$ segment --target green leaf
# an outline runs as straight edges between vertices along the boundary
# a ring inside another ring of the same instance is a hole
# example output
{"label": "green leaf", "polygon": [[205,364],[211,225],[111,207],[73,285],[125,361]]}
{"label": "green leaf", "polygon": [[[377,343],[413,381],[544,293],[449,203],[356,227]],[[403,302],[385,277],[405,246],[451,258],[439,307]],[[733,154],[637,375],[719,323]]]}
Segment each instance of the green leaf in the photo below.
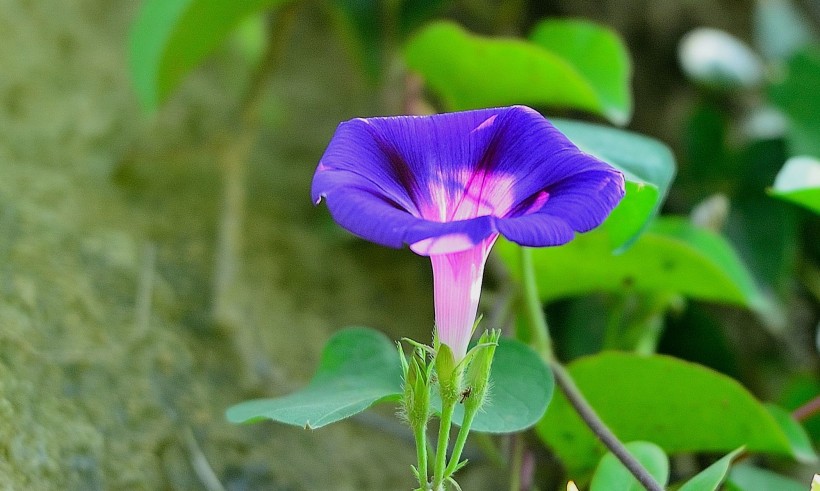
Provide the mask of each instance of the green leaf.
{"label": "green leaf", "polygon": [[[614,454],[608,452],[600,461],[591,482],[590,491],[644,491],[644,487],[639,482]],[[626,449],[637,461],[641,463],[650,475],[663,486],[669,481],[669,464],[667,456],[661,448],[651,442],[634,441],[625,444]]]}
{"label": "green leaf", "polygon": [[608,96],[602,96],[598,89],[573,62],[532,42],[511,38],[485,37],[471,34],[454,23],[437,22],[429,25],[410,39],[405,46],[404,55],[408,67],[422,75],[431,89],[437,93],[449,110],[462,110],[518,103],[580,109],[604,116],[616,123],[624,123],[632,108],[613,105]]}
{"label": "green leaf", "polygon": [[803,206],[815,212],[820,214],[820,160],[807,156],[799,156],[788,159],[776,177],[774,185],[769,191],[771,195]]}
{"label": "green leaf", "polygon": [[617,124],[622,125],[630,121],[632,110],[632,102],[630,90],[631,64],[629,54],[623,42],[616,32],[598,24],[578,19],[548,19],[537,24],[530,36],[530,40],[544,49],[557,55],[572,65],[594,89],[609,119]]}
{"label": "green leaf", "polygon": [[402,372],[395,346],[386,336],[374,330],[363,328],[349,328],[339,332],[331,338],[323,350],[318,370],[309,384],[304,388],[283,397],[248,401],[238,404],[228,409],[226,415],[229,421],[235,423],[249,423],[268,419],[282,423],[313,429],[341,420],[361,412],[380,401],[396,400],[400,397]]}
{"label": "green leaf", "polygon": [[[541,419],[552,397],[554,384],[552,373],[538,355],[526,345],[513,339],[501,338],[495,352],[490,375],[490,386],[486,401],[476,416],[471,427],[471,431],[491,433],[513,433],[533,426]],[[458,403],[453,418],[454,423],[460,424],[463,419],[463,405]],[[435,393],[432,404],[435,410],[440,413],[441,407],[440,397]]]}
{"label": "green leaf", "polygon": [[726,455],[696,475],[684,484],[678,491],[716,491],[728,473],[730,465],[733,459],[743,451],[745,447],[741,447]]}
{"label": "green leaf", "polygon": [[243,19],[254,13],[270,7],[284,3],[289,0],[240,0],[234,1],[212,0],[146,0],[142,6],[132,29],[130,39],[130,64],[133,80],[138,97],[143,106],[151,111],[165,100],[186,74],[201,63]]}
{"label": "green leaf", "polygon": [[[626,353],[607,352],[575,360],[568,369],[582,392],[604,421],[622,441],[650,439],[670,454],[685,452],[727,452],[744,444],[749,451],[786,455],[793,454],[788,439],[772,416],[747,390],[734,380],[704,367],[662,355],[645,357]],[[537,427],[538,434],[564,462],[572,476],[587,474],[605,449],[582,421],[561,393],[557,392],[546,414]]]}
{"label": "green leaf", "polygon": [[639,134],[604,126],[576,121],[553,118],[552,123],[582,150],[603,160],[624,172],[627,180],[626,195],[604,224],[613,248],[628,246],[641,233],[656,214],[665,198],[676,171],[675,159],[670,149],[661,142]]}
{"label": "green leaf", "polygon": [[[729,244],[720,236],[710,231],[696,227],[681,218],[661,217],[625,252],[613,256],[608,236],[600,233],[581,234],[566,246],[535,249],[532,253],[539,292],[543,301],[603,291],[623,294],[625,289],[645,293],[674,293],[697,299],[741,305],[761,309],[765,303],[751,276]],[[517,246],[506,241],[499,241],[494,248],[515,276],[519,270]]]}
{"label": "green leaf", "polygon": [[803,426],[796,420],[792,416],[788,411],[774,404],[766,404],[765,407],[773,417],[789,440],[793,454],[797,460],[803,463],[810,464],[818,462],[818,457],[812,445],[808,434]]}
{"label": "green leaf", "polygon": [[732,468],[725,486],[726,491],[806,491],[806,485],[767,470],[761,469],[750,465],[742,464]]}

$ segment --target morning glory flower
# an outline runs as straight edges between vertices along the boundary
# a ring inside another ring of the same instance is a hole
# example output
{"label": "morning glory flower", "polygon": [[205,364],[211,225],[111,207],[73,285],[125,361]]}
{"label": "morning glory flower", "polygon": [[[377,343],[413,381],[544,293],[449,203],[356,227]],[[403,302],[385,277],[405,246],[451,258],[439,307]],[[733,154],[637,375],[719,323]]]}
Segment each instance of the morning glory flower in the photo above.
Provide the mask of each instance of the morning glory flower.
{"label": "morning glory flower", "polygon": [[465,356],[475,322],[483,272],[490,249],[499,235],[526,247],[558,246],[572,240],[576,232],[586,232],[600,225],[624,195],[624,175],[607,164],[583,152],[537,112],[523,105],[426,116],[407,116],[354,119],[340,124],[316,169],[311,192],[315,204],[325,200],[333,218],[343,227],[361,238],[396,249],[406,244],[416,253],[431,257],[434,282],[435,324],[439,340],[450,347],[457,362]]}

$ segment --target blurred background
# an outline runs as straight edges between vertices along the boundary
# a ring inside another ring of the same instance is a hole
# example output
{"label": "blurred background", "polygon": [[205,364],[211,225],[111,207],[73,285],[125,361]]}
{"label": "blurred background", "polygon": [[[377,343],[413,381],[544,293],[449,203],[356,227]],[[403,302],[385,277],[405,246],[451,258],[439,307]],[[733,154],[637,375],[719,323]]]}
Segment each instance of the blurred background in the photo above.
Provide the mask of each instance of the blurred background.
{"label": "blurred background", "polygon": [[[427,339],[433,323],[430,263],[406,250],[389,250],[356,239],[339,230],[322,207],[314,207],[308,194],[313,171],[338,122],[354,117],[403,113],[414,103],[437,104],[406,72],[398,55],[401,36],[364,44],[354,17],[333,2],[299,1],[271,17],[256,15],[245,21],[152,110],[141,105],[129,66],[129,38],[141,2],[0,0],[0,441],[0,482],[4,489],[103,489],[360,490],[410,489],[413,441],[387,408],[315,432],[271,424],[238,427],[225,422],[224,409],[244,399],[284,394],[309,381],[324,343],[341,326],[364,325],[384,330],[391,338]],[[672,147],[680,167],[663,212],[692,216],[728,237],[772,304],[764,313],[696,301],[685,302],[667,316],[660,351],[711,366],[738,379],[757,396],[793,408],[820,392],[816,338],[820,306],[820,222],[808,211],[765,195],[788,156],[818,151],[820,120],[816,34],[820,26],[820,3],[812,1],[675,0],[538,1],[456,0],[433,3],[427,17],[453,19],[474,33],[520,37],[547,17],[579,17],[607,25],[621,35],[633,58],[634,115],[628,129],[660,139]],[[606,315],[610,297],[600,295],[554,302],[548,309],[563,358],[570,359],[591,349],[585,340]],[[465,490],[503,489],[507,480],[503,464],[472,448],[473,464],[460,481]],[[270,54],[275,67],[244,106],[263,47],[258,35],[269,21],[281,35],[280,52]],[[681,43],[687,32],[709,26],[732,36],[685,49]],[[702,51],[730,54],[717,76],[697,64]],[[540,467],[555,467],[548,452],[533,445]],[[501,294],[490,277],[486,302]],[[807,424],[817,442],[818,418]],[[560,481],[545,476],[541,490]],[[239,179],[239,192],[225,175]]]}

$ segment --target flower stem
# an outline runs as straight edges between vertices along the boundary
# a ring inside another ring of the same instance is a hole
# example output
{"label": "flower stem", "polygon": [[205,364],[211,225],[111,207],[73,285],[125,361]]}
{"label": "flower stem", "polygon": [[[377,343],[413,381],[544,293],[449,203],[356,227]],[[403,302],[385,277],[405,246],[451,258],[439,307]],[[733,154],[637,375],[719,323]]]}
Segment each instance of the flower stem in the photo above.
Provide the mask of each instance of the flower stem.
{"label": "flower stem", "polygon": [[542,308],[536,285],[531,251],[524,247],[520,247],[524,299],[531,329],[532,343],[544,360],[550,365],[557,383],[578,414],[588,426],[604,444],[624,465],[648,491],[663,491],[662,487],[640,463],[627,450],[623,444],[606,425],[591,406],[580,391],[569,373],[557,359],[553,352],[547,323]]}
{"label": "flower stem", "polygon": [[469,434],[471,425],[476,414],[480,406],[471,406],[466,408],[462,424],[459,430],[450,459],[450,461],[445,471],[445,478],[451,476],[457,469],[467,438]]}
{"label": "flower stem", "polygon": [[421,489],[426,491],[428,484],[428,476],[427,463],[428,459],[427,452],[427,445],[426,424],[424,425],[418,425],[413,429],[416,445],[418,466],[417,468],[419,484]]}
{"label": "flower stem", "polygon": [[539,298],[531,249],[526,247],[519,247],[520,253],[520,261],[524,299],[525,303],[524,308],[530,328],[530,342],[537,352],[546,357],[548,361],[553,359],[554,356],[549,331]]}
{"label": "flower stem", "polygon": [[444,489],[443,484],[447,476],[445,472],[447,467],[447,450],[449,442],[449,435],[452,423],[452,417],[455,409],[456,399],[442,396],[442,408],[436,453],[434,467],[434,472],[433,489],[437,491]]}

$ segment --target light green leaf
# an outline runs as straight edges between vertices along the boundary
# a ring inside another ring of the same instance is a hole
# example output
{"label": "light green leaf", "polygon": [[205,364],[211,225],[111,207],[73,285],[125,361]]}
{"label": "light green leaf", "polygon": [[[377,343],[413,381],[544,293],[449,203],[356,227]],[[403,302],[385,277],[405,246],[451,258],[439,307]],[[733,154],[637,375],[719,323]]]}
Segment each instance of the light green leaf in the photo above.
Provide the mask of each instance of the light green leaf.
{"label": "light green leaf", "polygon": [[[666,356],[657,355],[645,357],[626,353],[606,352],[582,358],[570,364],[569,370],[580,389],[605,422],[622,441],[651,440],[669,454],[685,452],[727,452],[744,444],[749,451],[791,456],[792,450],[787,437],[771,414],[743,387],[733,379],[704,367]],[[589,473],[605,449],[578,416],[561,392],[556,394],[546,414],[537,427],[538,434],[564,462],[572,477]]]}
{"label": "light green leaf", "polygon": [[632,102],[630,90],[631,66],[629,54],[623,42],[616,32],[601,25],[578,19],[548,19],[537,24],[530,36],[530,40],[544,49],[557,55],[571,64],[594,89],[609,119],[620,126],[630,121],[632,110]]}
{"label": "light green leaf", "polygon": [[[495,352],[491,370],[489,394],[486,401],[476,416],[471,427],[472,431],[491,433],[513,433],[533,426],[541,419],[552,397],[554,385],[552,373],[537,354],[530,348],[521,342],[507,338],[501,338]],[[454,414],[454,422],[459,425],[463,419],[463,406],[459,403]],[[440,412],[440,398],[434,394],[433,403],[435,410]]]}
{"label": "light green leaf", "polygon": [[730,472],[725,487],[726,491],[806,491],[806,484],[795,481],[770,471],[745,464],[734,466]]}
{"label": "light green leaf", "polygon": [[678,491],[716,491],[728,473],[730,465],[733,459],[742,452],[744,448],[740,447],[726,455],[696,475],[684,484]]}
{"label": "light green leaf", "polygon": [[[820,159],[808,156],[799,156],[788,159],[776,177],[774,185],[769,191],[771,195],[803,206],[815,212],[820,214]],[[820,121],[820,115],[817,120]]]}
{"label": "light green leaf", "polygon": [[402,372],[395,346],[386,336],[374,330],[363,328],[349,328],[339,332],[331,338],[323,350],[318,370],[309,384],[304,388],[283,397],[248,401],[238,404],[228,409],[226,415],[229,421],[235,423],[249,423],[268,419],[282,423],[313,429],[344,419],[363,411],[379,401],[396,400],[400,397]]}
{"label": "light green leaf", "polygon": [[[581,234],[566,246],[536,249],[532,251],[540,296],[544,301],[601,291],[619,293],[628,290],[647,293],[656,292],[676,293],[692,298],[762,308],[764,301],[751,276],[729,244],[720,236],[710,231],[698,228],[681,218],[661,217],[625,252],[613,256],[609,238],[604,234]],[[495,249],[514,275],[519,271],[516,245],[500,240]]]}
{"label": "light green leaf", "polygon": [[631,243],[655,216],[665,198],[676,171],[675,159],[670,149],[661,142],[639,134],[604,126],[576,121],[553,118],[552,123],[582,150],[603,160],[624,172],[627,180],[627,194],[605,223],[603,227],[607,230],[609,240],[613,248],[624,247]]}
{"label": "light green leaf", "polygon": [[774,404],[766,404],[765,407],[773,417],[789,440],[794,455],[797,460],[803,463],[810,464],[818,462],[818,457],[811,443],[810,437],[803,426],[796,420],[792,416],[788,411]]}
{"label": "light green leaf", "polygon": [[239,0],[233,1],[211,0],[145,0],[131,31],[130,42],[130,67],[137,95],[142,105],[148,109],[154,109],[165,100],[186,74],[201,63],[243,19],[266,8],[285,3],[290,0]]}
{"label": "light green leaf", "polygon": [[617,123],[624,123],[632,108],[614,105],[609,96],[602,97],[598,89],[573,62],[534,43],[512,38],[486,37],[471,34],[454,23],[437,22],[429,25],[411,38],[405,46],[404,57],[408,67],[422,75],[428,84],[441,98],[445,106],[451,110],[462,110],[519,103],[579,109],[602,115]]}
{"label": "light green leaf", "polygon": [[[603,457],[598,465],[590,485],[590,491],[641,491],[645,489],[624,465],[610,452]],[[636,460],[642,464],[647,471],[661,486],[665,486],[669,478],[669,464],[667,456],[661,448],[652,443],[639,441],[625,443],[626,449]]]}

